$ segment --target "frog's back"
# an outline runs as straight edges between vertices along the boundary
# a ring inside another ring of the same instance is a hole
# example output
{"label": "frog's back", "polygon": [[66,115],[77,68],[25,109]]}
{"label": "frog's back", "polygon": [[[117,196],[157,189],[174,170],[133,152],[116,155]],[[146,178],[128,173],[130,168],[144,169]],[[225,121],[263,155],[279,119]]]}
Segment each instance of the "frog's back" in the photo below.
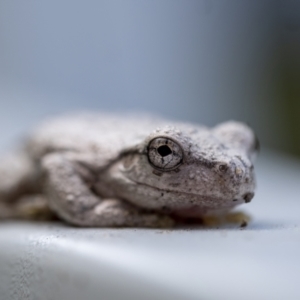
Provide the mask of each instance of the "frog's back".
{"label": "frog's back", "polygon": [[160,126],[166,125],[162,120],[158,118],[127,115],[123,116],[116,114],[85,113],[64,116],[44,122],[38,129],[33,132],[28,141],[27,146],[28,152],[35,158],[39,158],[50,152],[61,151],[92,152],[108,154],[113,157],[123,150],[140,142],[155,129]]}

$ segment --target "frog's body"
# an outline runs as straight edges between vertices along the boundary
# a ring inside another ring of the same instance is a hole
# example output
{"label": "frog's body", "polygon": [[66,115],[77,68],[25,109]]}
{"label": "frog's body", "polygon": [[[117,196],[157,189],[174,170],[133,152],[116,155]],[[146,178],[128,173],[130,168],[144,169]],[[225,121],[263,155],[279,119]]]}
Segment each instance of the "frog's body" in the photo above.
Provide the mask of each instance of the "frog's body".
{"label": "frog's body", "polygon": [[40,195],[60,218],[70,223],[81,226],[166,226],[170,224],[172,216],[197,217],[228,211],[238,204],[249,202],[254,194],[255,185],[253,162],[256,150],[256,139],[251,129],[242,123],[228,122],[211,129],[193,124],[166,121],[154,118],[95,114],[83,114],[81,115],[67,116],[47,122],[30,136],[21,154],[4,160],[0,170],[0,201],[8,206],[14,207],[26,196]]}

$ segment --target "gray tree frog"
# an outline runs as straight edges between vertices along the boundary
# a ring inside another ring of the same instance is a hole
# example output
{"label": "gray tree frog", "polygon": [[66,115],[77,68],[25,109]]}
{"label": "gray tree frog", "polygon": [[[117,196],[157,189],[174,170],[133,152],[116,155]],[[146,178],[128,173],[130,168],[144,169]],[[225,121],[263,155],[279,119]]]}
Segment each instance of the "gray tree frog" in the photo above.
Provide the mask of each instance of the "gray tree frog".
{"label": "gray tree frog", "polygon": [[19,152],[8,155],[0,162],[0,216],[5,217],[21,217],[37,208],[48,207],[61,219],[73,225],[94,227],[121,226],[168,227],[175,218],[198,218],[227,212],[237,205],[250,202],[254,195],[255,183],[253,163],[258,147],[258,142],[252,130],[243,123],[232,121],[226,122],[210,129],[199,125],[180,122],[168,121],[157,118],[91,113],[65,116],[50,120],[41,125],[28,137],[24,146]]}

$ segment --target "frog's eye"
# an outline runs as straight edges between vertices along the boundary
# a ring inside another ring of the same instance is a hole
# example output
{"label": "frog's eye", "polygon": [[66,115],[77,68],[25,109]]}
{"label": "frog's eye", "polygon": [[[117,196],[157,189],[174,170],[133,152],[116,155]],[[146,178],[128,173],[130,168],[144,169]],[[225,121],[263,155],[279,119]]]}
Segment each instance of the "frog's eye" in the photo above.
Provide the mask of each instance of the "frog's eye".
{"label": "frog's eye", "polygon": [[181,148],[177,143],[172,140],[168,138],[163,137],[159,137],[150,141],[148,148],[148,157],[151,164],[155,167],[163,171],[168,171],[173,169],[177,167],[182,163],[183,157],[183,152]]}

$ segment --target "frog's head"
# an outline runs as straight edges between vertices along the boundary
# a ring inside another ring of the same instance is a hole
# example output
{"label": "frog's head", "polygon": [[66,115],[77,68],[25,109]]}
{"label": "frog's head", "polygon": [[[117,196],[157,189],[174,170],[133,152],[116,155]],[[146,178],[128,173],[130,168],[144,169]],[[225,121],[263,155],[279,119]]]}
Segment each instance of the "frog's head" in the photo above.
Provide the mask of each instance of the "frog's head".
{"label": "frog's head", "polygon": [[128,185],[123,185],[122,192],[126,199],[146,208],[165,209],[166,211],[187,212],[200,215],[209,211],[216,211],[231,208],[238,204],[250,202],[254,195],[255,183],[253,165],[254,155],[258,146],[252,130],[244,124],[236,122],[226,122],[210,130],[202,127],[194,127],[192,131],[190,126],[178,124],[177,128],[168,128],[158,129],[147,137],[143,142],[136,147],[137,151],[125,154],[119,167],[120,173]]}

